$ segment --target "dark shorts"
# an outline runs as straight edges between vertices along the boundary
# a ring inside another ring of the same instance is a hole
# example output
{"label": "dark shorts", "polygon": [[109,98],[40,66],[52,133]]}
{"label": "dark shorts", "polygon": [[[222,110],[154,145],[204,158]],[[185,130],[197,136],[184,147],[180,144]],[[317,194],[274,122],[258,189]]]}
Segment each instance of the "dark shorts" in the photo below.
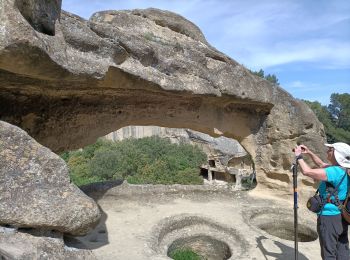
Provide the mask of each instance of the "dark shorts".
{"label": "dark shorts", "polygon": [[349,253],[348,228],[348,224],[343,220],[341,214],[333,216],[319,216],[317,220],[317,232],[318,232],[321,249],[321,255],[323,260],[350,260]]}

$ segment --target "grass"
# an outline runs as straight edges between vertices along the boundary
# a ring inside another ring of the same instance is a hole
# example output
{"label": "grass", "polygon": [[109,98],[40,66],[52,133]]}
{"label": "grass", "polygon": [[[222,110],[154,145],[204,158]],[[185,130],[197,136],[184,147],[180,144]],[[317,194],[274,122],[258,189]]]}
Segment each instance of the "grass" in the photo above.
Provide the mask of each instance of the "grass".
{"label": "grass", "polygon": [[201,256],[194,252],[190,249],[186,249],[187,248],[183,249],[178,249],[171,253],[170,256],[172,259],[177,260],[200,260],[202,259]]}

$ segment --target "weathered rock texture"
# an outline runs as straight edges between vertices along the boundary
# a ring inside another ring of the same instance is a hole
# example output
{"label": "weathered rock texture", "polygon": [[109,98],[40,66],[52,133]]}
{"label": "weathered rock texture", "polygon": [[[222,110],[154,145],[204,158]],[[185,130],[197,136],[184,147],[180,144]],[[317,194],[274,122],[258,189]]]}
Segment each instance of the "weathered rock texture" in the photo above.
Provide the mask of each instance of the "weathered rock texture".
{"label": "weathered rock texture", "polygon": [[61,10],[61,6],[62,0],[16,0],[15,2],[16,6],[23,16],[34,29],[42,33],[45,33],[49,35],[55,35],[55,26],[56,20],[58,20],[60,16]]}
{"label": "weathered rock texture", "polygon": [[[108,133],[127,125],[155,125],[179,128],[189,128],[212,135],[220,133],[238,140],[250,154],[255,162],[259,187],[263,189],[271,188],[275,195],[292,194],[290,167],[292,159],[291,149],[299,140],[317,151],[321,151],[324,135],[323,128],[309,108],[279,87],[253,75],[235,61],[207,44],[198,28],[180,16],[169,12],[152,9],[128,11],[107,11],[94,14],[88,21],[67,12],[62,12],[59,24],[56,20],[55,37],[37,32],[14,5],[12,0],[3,0],[0,4],[0,119],[22,127],[42,144],[56,151],[81,147]],[[313,185],[305,181],[305,185]]]}
{"label": "weathered rock texture", "polygon": [[90,250],[79,250],[75,248],[68,248],[64,243],[62,234],[55,232],[48,232],[37,230],[17,230],[10,228],[6,228],[0,227],[0,258],[6,260],[45,260],[49,259],[62,260],[96,260],[96,258]]}
{"label": "weathered rock texture", "polygon": [[98,208],[94,201],[88,197],[69,181],[68,169],[65,163],[60,157],[38,143],[30,137],[21,129],[4,122],[0,121],[0,220],[0,224],[4,224],[19,227],[26,227],[53,230],[57,230],[64,233],[69,233],[78,235],[87,233],[96,223],[100,217],[100,213]]}

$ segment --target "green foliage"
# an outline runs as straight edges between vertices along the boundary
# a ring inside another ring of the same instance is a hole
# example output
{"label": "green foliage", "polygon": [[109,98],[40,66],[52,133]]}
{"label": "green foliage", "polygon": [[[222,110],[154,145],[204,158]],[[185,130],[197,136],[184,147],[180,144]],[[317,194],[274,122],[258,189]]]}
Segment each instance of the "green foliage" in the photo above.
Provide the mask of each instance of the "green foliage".
{"label": "green foliage", "polygon": [[71,179],[75,184],[79,186],[84,185],[86,184],[100,181],[99,177],[91,175],[89,167],[88,161],[81,153],[77,152],[76,153],[72,153],[69,158],[67,163],[70,170],[70,175]]}
{"label": "green foliage", "polygon": [[346,131],[350,131],[350,94],[344,93],[346,94],[342,94],[334,93],[331,96],[331,103],[328,107],[328,111],[329,111],[331,115],[336,127],[344,129]]}
{"label": "green foliage", "polygon": [[251,71],[253,74],[258,76],[262,78],[264,78],[264,72],[261,68],[259,71]]}
{"label": "green foliage", "polygon": [[181,249],[175,250],[175,251],[171,253],[170,257],[175,260],[200,260],[202,259],[201,256],[196,253],[190,249],[188,249],[184,248],[186,249]]}
{"label": "green foliage", "polygon": [[199,173],[198,167],[206,161],[206,156],[198,147],[187,144],[173,144],[168,140],[157,137],[149,137],[140,139],[129,139],[116,143],[104,140],[99,140],[94,144],[88,146],[81,150],[64,153],[60,156],[66,160],[70,169],[70,174],[72,181],[78,185],[99,181],[122,179],[127,179],[129,183],[138,184],[173,184],[177,183],[182,184],[202,184],[203,180]]}
{"label": "green foliage", "polygon": [[328,110],[326,106],[322,106],[321,103],[317,102],[318,101],[312,102],[304,100],[305,103],[309,105],[309,106],[314,112],[318,118],[324,125],[325,127],[327,126],[331,126],[332,124],[332,119],[331,115]]}
{"label": "green foliage", "polygon": [[272,83],[279,85],[278,79],[275,74],[271,74],[265,75],[264,71],[261,69],[258,71],[252,71],[250,70],[251,73],[267,80],[271,82]]}
{"label": "green foliage", "polygon": [[265,76],[265,79],[275,84],[279,85],[278,79],[277,79],[276,75],[272,74],[269,74]]}
{"label": "green foliage", "polygon": [[99,139],[93,144],[85,147],[82,151],[84,157],[90,159],[94,157],[94,152],[98,149],[103,146],[108,146],[108,142],[102,139]]}
{"label": "green foliage", "polygon": [[341,142],[350,143],[350,94],[341,94],[333,93],[331,96],[331,104],[327,106],[322,106],[319,102],[315,102],[305,101],[315,113],[319,120],[324,125],[327,138],[327,142],[333,143],[336,142]]}
{"label": "green foliage", "polygon": [[64,152],[60,155],[63,160],[67,163],[69,158],[69,152]]}
{"label": "green foliage", "polygon": [[102,179],[108,180],[113,179],[113,177],[118,169],[118,164],[120,155],[119,151],[108,148],[103,147],[103,148],[96,150],[96,151],[93,157],[89,162],[90,170],[92,176],[98,176]]}

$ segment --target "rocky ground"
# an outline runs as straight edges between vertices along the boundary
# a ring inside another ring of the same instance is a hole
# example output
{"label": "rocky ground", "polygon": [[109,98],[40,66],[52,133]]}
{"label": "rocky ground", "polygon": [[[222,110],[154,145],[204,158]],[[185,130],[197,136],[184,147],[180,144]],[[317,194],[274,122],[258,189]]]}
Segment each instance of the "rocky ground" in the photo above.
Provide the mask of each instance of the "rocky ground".
{"label": "rocky ground", "polygon": [[[178,185],[168,186],[148,186],[121,184],[117,183],[113,185],[98,186],[85,188],[85,191],[97,201],[103,212],[103,216],[101,221],[94,231],[83,237],[66,237],[66,244],[73,247],[91,249],[98,259],[121,259],[169,259],[166,255],[169,248],[173,242],[184,238],[189,239],[202,236],[226,243],[231,253],[230,259],[294,259],[293,222],[293,202],[291,196],[291,203],[265,197],[258,191],[248,192],[242,191],[236,192],[224,187],[192,186],[182,186]],[[315,230],[315,217],[304,211],[302,204],[299,210],[299,232],[300,240],[310,242],[299,242],[299,259],[320,259],[318,239]],[[209,247],[208,243],[202,241],[202,246]]]}

